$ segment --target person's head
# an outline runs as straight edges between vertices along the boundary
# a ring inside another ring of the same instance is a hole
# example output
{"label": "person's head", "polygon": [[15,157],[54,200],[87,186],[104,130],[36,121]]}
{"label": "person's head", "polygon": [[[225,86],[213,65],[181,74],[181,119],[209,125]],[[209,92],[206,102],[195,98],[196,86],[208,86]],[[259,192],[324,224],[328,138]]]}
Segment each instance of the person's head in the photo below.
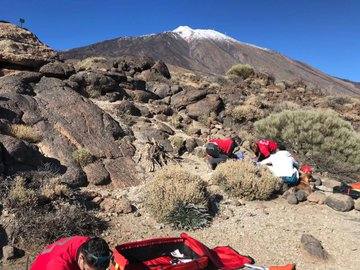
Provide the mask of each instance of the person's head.
{"label": "person's head", "polygon": [[108,245],[104,239],[97,237],[95,237],[90,239],[81,246],[78,251],[78,265],[81,270],[106,270],[109,266],[112,255]]}
{"label": "person's head", "polygon": [[233,140],[235,147],[240,146],[241,146],[242,142],[241,138],[240,137],[236,135],[237,136],[233,136],[231,139]]}

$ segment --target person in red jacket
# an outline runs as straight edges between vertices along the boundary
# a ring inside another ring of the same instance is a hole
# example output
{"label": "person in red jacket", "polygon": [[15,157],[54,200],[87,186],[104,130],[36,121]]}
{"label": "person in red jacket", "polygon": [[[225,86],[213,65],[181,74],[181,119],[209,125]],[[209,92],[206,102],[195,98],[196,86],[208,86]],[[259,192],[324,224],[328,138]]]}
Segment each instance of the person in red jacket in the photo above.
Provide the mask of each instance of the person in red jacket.
{"label": "person in red jacket", "polygon": [[30,270],[106,270],[109,266],[112,254],[106,241],[99,237],[92,238],[81,236],[72,236],[74,237],[63,238],[48,246],[38,255],[31,266]]}
{"label": "person in red jacket", "polygon": [[258,162],[263,160],[267,158],[273,153],[275,153],[278,148],[278,145],[276,141],[268,139],[262,139],[252,143],[251,146],[252,151],[254,151],[256,158]]}
{"label": "person in red jacket", "polygon": [[218,164],[230,158],[237,158],[237,156],[233,153],[235,148],[240,142],[241,141],[239,137],[233,137],[235,138],[214,139],[210,139],[208,144],[206,146],[206,152],[208,155],[208,161],[213,171],[215,169]]}

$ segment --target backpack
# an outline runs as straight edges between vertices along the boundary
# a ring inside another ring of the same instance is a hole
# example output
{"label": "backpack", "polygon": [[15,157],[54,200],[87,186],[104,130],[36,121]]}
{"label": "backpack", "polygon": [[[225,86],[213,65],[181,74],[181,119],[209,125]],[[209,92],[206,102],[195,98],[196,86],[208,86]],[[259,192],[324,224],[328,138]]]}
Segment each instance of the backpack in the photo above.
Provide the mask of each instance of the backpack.
{"label": "backpack", "polygon": [[230,270],[242,268],[246,264],[253,264],[253,259],[249,257],[241,255],[229,247],[218,247],[210,249],[199,241],[183,233],[180,237],[168,238],[160,238],[128,243],[116,246],[113,252],[113,261],[110,270],[141,270],[145,269],[154,270],[199,270],[203,269],[210,270],[220,269],[225,270]]}

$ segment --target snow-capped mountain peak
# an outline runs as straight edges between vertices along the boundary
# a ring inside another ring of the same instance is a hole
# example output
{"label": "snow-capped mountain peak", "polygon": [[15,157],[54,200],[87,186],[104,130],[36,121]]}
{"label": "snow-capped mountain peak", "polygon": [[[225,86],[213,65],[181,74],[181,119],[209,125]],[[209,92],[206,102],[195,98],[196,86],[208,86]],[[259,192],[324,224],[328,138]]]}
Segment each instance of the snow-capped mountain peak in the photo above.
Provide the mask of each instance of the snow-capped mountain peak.
{"label": "snow-capped mountain peak", "polygon": [[196,39],[204,39],[223,40],[229,40],[237,42],[236,40],[226,35],[214,30],[208,29],[193,29],[188,26],[180,26],[175,29],[172,32],[179,34],[182,38],[188,41],[190,41]]}

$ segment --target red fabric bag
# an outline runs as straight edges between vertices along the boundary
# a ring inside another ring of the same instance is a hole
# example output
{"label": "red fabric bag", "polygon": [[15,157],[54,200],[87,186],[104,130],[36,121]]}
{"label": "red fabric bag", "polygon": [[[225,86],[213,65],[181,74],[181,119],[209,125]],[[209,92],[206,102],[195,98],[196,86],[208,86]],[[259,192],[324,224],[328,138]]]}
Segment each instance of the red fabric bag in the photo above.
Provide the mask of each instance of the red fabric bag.
{"label": "red fabric bag", "polygon": [[[210,249],[200,242],[184,233],[177,238],[160,238],[128,243],[116,246],[113,252],[114,258],[110,270],[140,270],[144,269],[155,270],[179,270],[214,269],[231,270],[243,267],[245,263],[253,263],[252,259],[248,257],[240,255],[234,250],[229,247],[219,247]],[[188,258],[192,260],[188,262],[176,262],[170,253],[177,249]]]}

